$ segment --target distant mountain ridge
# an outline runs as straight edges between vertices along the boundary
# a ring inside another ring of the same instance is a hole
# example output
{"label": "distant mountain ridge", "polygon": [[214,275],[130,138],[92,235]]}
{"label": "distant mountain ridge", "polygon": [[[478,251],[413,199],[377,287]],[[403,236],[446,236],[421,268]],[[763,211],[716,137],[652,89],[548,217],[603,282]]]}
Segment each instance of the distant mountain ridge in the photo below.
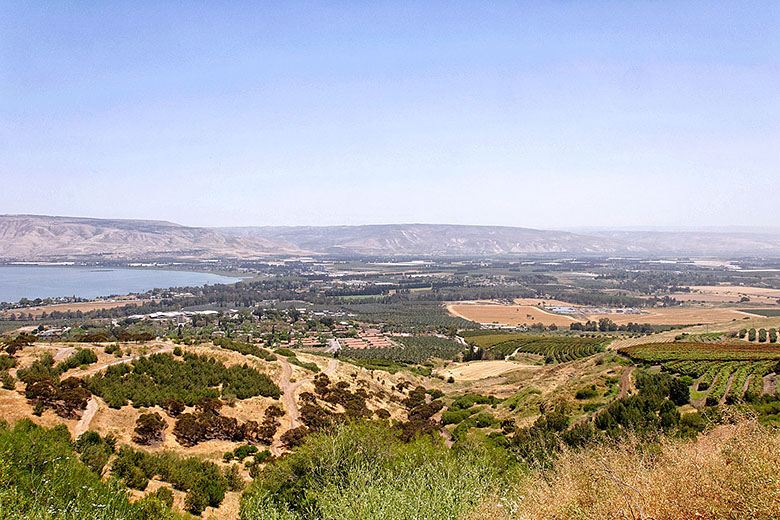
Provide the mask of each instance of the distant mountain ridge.
{"label": "distant mountain ridge", "polygon": [[391,224],[380,225],[309,227],[255,227],[221,228],[224,232],[237,236],[252,237],[288,241],[305,250],[334,255],[398,256],[403,255],[446,256],[489,256],[519,254],[542,254],[565,253],[592,254],[614,253],[627,250],[625,244],[606,238],[593,237],[562,231],[549,231],[514,227],[424,224]]}
{"label": "distant mountain ridge", "polygon": [[163,221],[84,218],[29,215],[0,215],[0,261],[108,260],[122,261],[164,259],[171,260],[240,259],[303,255],[372,256],[487,257],[529,255],[724,256],[780,256],[780,232],[706,232],[595,230],[586,234],[515,227],[426,224],[402,224],[347,226],[240,227],[220,228],[190,227]]}
{"label": "distant mountain ridge", "polygon": [[207,228],[188,227],[164,221],[102,219],[27,215],[0,215],[0,260],[36,261],[43,260],[76,260],[90,258],[110,260],[136,260],[167,258],[178,259],[200,259],[217,257],[248,258],[273,254],[295,254],[301,252],[292,245],[260,238],[238,237]]}

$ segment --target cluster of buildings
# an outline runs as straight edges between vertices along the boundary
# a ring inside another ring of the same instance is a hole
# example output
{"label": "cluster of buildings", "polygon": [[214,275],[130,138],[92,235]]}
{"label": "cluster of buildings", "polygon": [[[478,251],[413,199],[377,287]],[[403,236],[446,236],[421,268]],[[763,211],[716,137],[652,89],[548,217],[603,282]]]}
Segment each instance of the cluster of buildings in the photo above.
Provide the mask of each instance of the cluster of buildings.
{"label": "cluster of buildings", "polygon": [[359,349],[374,348],[393,348],[399,346],[380,334],[378,330],[372,329],[368,329],[357,335],[357,337],[345,338],[339,338],[338,342],[341,348]]}

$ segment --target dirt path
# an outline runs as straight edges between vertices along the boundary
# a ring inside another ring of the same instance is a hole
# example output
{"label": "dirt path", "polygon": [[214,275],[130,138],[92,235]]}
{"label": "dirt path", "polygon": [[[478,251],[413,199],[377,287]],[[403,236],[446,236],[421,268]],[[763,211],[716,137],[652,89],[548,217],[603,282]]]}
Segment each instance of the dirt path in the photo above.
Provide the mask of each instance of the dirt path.
{"label": "dirt path", "polygon": [[776,385],[777,376],[773,374],[768,374],[763,377],[763,390],[762,395],[775,395],[777,386]]}
{"label": "dirt path", "polygon": [[627,396],[628,393],[631,388],[631,376],[635,367],[631,366],[625,368],[621,375],[620,382],[620,391],[617,399],[621,399]]}
{"label": "dirt path", "polygon": [[[295,395],[297,389],[305,383],[314,379],[316,374],[295,382],[291,382],[292,371],[292,367],[284,356],[278,356],[282,369],[282,377],[279,386],[283,393],[282,398],[289,424],[289,429],[293,429],[300,426],[300,419],[299,410]],[[280,456],[282,453],[282,445],[280,439],[275,439],[270,448],[271,453],[275,456]],[[339,362],[335,359],[331,359],[326,369],[321,373],[325,375],[330,375],[337,369]]]}
{"label": "dirt path", "polygon": [[[625,398],[628,394],[629,390],[632,389],[632,380],[631,375],[636,367],[632,366],[627,366],[621,374],[619,385],[620,390],[618,395],[612,402]],[[575,421],[568,427],[569,430],[594,418],[606,408],[589,413],[588,413]]]}
{"label": "dirt path", "polygon": [[55,354],[53,358],[56,362],[64,359],[70,355],[74,350],[75,352],[75,347],[52,347],[58,350],[56,354]]}
{"label": "dirt path", "polygon": [[729,377],[727,383],[724,393],[719,403],[720,405],[724,405],[726,400],[726,398],[730,391],[735,377],[736,373],[732,373]]}
{"label": "dirt path", "polygon": [[454,440],[452,434],[441,424],[441,420],[443,412],[443,410],[441,410],[435,414],[431,418],[432,420],[440,424],[439,433],[440,437],[444,440],[445,446],[450,449],[454,444]]}
{"label": "dirt path", "polygon": [[87,406],[78,422],[77,423],[74,429],[74,438],[76,439],[87,431],[91,422],[99,407],[97,399],[94,396],[88,401]]}
{"label": "dirt path", "polygon": [[754,376],[753,375],[749,375],[745,380],[745,381],[743,385],[742,392],[740,393],[740,397],[744,395],[747,391],[749,384],[751,380]]}

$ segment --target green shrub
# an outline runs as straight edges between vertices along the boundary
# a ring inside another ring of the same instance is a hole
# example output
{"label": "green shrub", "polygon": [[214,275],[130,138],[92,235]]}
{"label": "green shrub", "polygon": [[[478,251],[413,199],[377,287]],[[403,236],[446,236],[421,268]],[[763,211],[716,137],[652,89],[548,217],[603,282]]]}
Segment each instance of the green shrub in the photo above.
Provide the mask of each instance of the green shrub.
{"label": "green shrub", "polygon": [[16,359],[11,357],[5,353],[0,356],[0,371],[6,371],[16,366]]}
{"label": "green shrub", "polygon": [[103,374],[98,374],[89,379],[87,383],[92,392],[106,400],[111,407],[122,407],[129,401],[136,407],[160,405],[170,399],[179,399],[189,406],[203,398],[215,398],[221,395],[233,395],[240,399],[245,399],[259,395],[276,398],[282,393],[268,376],[247,365],[236,365],[228,367],[211,357],[184,353],[182,358],[175,358],[169,354],[157,354],[136,360],[131,364],[111,365]]}
{"label": "green shrub", "polygon": [[234,457],[240,461],[241,461],[248,456],[254,454],[258,452],[258,448],[253,445],[244,445],[239,447],[234,450]]}
{"label": "green shrub", "polygon": [[443,425],[454,424],[458,424],[470,416],[469,410],[447,410],[442,413],[441,421]]}
{"label": "green shrub", "polygon": [[575,398],[579,400],[585,400],[594,398],[598,396],[598,393],[594,384],[592,386],[581,389],[576,392]]}
{"label": "green shrub", "polygon": [[0,383],[2,383],[2,387],[7,390],[14,390],[15,386],[16,379],[7,372],[3,372],[0,376]]}
{"label": "green shrub", "polygon": [[[153,498],[131,503],[128,499],[126,492],[116,481],[104,481],[95,473],[81,462],[74,451],[67,428],[59,426],[49,430],[22,419],[12,430],[5,425],[0,425],[0,499],[2,518],[25,518],[47,520],[101,519],[147,520],[152,519],[169,520],[175,517],[164,503]],[[81,447],[95,446],[95,442],[85,443]]]}
{"label": "green shrub", "polygon": [[167,486],[162,486],[155,492],[154,497],[156,498],[169,507],[172,507],[174,499],[173,493],[170,488],[166,487]]}
{"label": "green shrub", "polygon": [[314,518],[353,520],[418,518],[431,520],[465,518],[478,507],[480,503],[501,486],[500,472],[507,462],[499,452],[486,447],[470,446],[463,450],[448,450],[432,437],[426,437],[404,444],[383,423],[358,423],[338,425],[330,434],[313,433],[303,445],[265,468],[242,496],[240,516],[241,520],[300,520]]}

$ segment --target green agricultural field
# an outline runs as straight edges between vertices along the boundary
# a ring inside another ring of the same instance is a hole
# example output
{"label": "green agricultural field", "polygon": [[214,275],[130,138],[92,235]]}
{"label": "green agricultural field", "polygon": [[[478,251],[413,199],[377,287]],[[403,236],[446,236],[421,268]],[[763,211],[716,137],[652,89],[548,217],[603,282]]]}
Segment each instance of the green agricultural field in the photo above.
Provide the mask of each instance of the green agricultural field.
{"label": "green agricultural field", "polygon": [[403,345],[403,347],[389,348],[342,349],[340,354],[342,358],[366,360],[381,360],[406,364],[421,364],[433,358],[451,360],[464,350],[464,346],[453,340],[432,336],[409,336],[407,337],[393,337],[394,341]]}
{"label": "green agricultural field", "polygon": [[681,342],[672,343],[651,343],[621,348],[620,352],[637,362],[654,363],[661,363],[669,361],[689,360],[706,361],[743,361],[780,360],[780,349],[777,345],[764,344]]}
{"label": "green agricultural field", "polygon": [[464,319],[450,316],[440,303],[413,303],[407,302],[389,304],[383,303],[350,303],[342,306],[343,310],[357,316],[359,320],[372,323],[382,323],[389,329],[403,331],[410,329],[419,330],[453,327],[464,329],[477,328],[478,324]]}
{"label": "green agricultural field", "polygon": [[623,348],[619,351],[636,362],[660,364],[663,370],[696,379],[692,388],[700,398],[705,397],[708,405],[737,401],[743,398],[753,399],[763,394],[763,376],[772,373],[780,360],[780,348],[770,344],[754,344],[719,342],[708,343],[686,341],[671,343],[652,343]]}
{"label": "green agricultural field", "polygon": [[525,336],[522,334],[510,334],[492,333],[494,334],[489,334],[466,337],[467,342],[484,349],[489,349],[494,346],[508,341],[520,339]]}
{"label": "green agricultural field", "polygon": [[[504,341],[492,344],[488,349],[493,353],[506,357],[516,353],[528,353],[543,356],[546,363],[553,363],[566,362],[590,356],[603,351],[605,344],[611,340],[602,338],[586,338],[571,336],[543,336],[517,335],[515,336],[503,336]],[[486,340],[483,344],[488,344]]]}
{"label": "green agricultural field", "polygon": [[745,311],[754,314],[760,315],[766,317],[780,317],[780,309],[745,309]]}

